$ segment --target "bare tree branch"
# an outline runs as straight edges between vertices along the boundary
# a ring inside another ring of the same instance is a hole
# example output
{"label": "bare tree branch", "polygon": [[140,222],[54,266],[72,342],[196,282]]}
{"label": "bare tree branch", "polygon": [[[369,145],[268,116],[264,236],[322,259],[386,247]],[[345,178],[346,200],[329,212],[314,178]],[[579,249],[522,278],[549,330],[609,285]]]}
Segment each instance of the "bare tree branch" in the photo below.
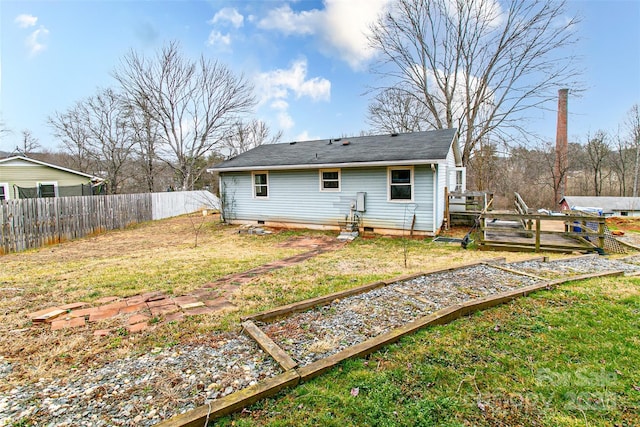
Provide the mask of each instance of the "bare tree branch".
{"label": "bare tree branch", "polygon": [[[527,134],[523,120],[525,113],[532,108],[542,107],[556,96],[557,89],[564,87],[577,88],[577,76],[576,59],[569,48],[576,40],[574,33],[577,18],[567,18],[564,2],[549,0],[513,0],[503,3],[493,0],[398,0],[391,9],[371,26],[370,45],[381,53],[378,61],[371,70],[381,78],[374,91],[381,94],[393,89],[404,95],[408,103],[420,103],[424,108],[422,120],[414,130],[428,128],[457,128],[465,166],[469,161],[472,152],[480,141],[495,133],[507,140],[510,133]],[[381,121],[379,115],[370,114],[370,120],[382,128],[390,121]],[[378,105],[383,97],[375,100],[373,106]]]}

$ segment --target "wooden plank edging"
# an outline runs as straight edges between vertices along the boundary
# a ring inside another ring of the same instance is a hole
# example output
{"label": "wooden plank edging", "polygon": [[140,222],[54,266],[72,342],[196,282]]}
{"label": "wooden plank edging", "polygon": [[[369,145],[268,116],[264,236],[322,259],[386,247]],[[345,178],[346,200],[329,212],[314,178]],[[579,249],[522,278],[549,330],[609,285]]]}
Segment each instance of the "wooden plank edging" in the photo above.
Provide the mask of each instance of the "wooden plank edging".
{"label": "wooden plank edging", "polygon": [[249,320],[242,323],[245,333],[246,331],[258,344],[266,352],[281,366],[283,370],[288,371],[298,366],[298,364],[279,346],[250,320]]}
{"label": "wooden plank edging", "polygon": [[208,405],[203,405],[194,409],[161,422],[156,426],[163,427],[195,427],[206,426],[207,422],[237,411],[264,398],[273,396],[285,388],[295,386],[302,382],[318,376],[331,369],[345,360],[363,356],[374,352],[387,345],[428,326],[440,325],[448,323],[466,315],[502,304],[527,295],[538,290],[551,289],[559,285],[570,282],[602,277],[617,276],[623,275],[624,271],[606,271],[557,279],[520,288],[450,306],[413,321],[379,336],[367,340],[347,348],[339,352],[300,368],[289,370],[275,377],[263,381],[255,385],[235,392],[217,400]]}
{"label": "wooden plank edging", "polygon": [[417,277],[456,270],[494,262],[499,263],[507,260],[503,257],[499,257],[493,259],[474,262],[464,264],[453,267],[448,267],[409,274],[382,281],[367,284],[354,288],[304,300],[261,312],[252,315],[241,317],[242,321],[250,320],[255,321],[264,321],[311,308],[328,304],[335,300],[367,292],[371,290],[398,282],[411,280]]}

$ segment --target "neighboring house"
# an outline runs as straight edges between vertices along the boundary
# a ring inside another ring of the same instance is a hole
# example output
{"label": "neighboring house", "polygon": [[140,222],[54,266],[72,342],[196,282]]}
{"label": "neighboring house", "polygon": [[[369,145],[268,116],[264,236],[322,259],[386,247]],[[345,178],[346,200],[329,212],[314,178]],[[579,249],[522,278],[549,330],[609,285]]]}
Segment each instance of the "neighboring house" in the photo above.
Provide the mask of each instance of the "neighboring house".
{"label": "neighboring house", "polygon": [[560,202],[561,209],[568,210],[591,211],[591,212],[600,213],[605,216],[640,216],[640,197],[619,197],[597,196],[565,196]]}
{"label": "neighboring house", "polygon": [[50,197],[84,195],[91,195],[95,186],[103,182],[100,178],[62,167],[22,156],[13,156],[0,160],[0,200],[41,197]]}
{"label": "neighboring house", "polygon": [[443,224],[445,208],[445,187],[465,191],[466,172],[462,165],[455,128],[423,132],[344,138],[262,145],[215,166],[207,171],[220,173],[220,192],[225,220],[233,223],[260,224],[271,226],[337,229],[352,221],[361,229],[383,234],[408,234],[412,230],[415,235],[436,235]]}

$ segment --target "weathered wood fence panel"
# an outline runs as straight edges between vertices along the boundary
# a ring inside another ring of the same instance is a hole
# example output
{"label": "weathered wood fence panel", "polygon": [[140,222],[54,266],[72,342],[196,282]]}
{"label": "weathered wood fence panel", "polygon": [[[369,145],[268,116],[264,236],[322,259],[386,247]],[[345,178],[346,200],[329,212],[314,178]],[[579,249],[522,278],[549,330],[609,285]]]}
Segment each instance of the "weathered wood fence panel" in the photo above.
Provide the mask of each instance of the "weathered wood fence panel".
{"label": "weathered wood fence panel", "polygon": [[209,191],[185,191],[183,192],[149,193],[135,194],[22,199],[0,201],[0,254],[22,251],[110,230],[121,229],[136,223],[176,216],[204,209],[219,209],[219,199]]}

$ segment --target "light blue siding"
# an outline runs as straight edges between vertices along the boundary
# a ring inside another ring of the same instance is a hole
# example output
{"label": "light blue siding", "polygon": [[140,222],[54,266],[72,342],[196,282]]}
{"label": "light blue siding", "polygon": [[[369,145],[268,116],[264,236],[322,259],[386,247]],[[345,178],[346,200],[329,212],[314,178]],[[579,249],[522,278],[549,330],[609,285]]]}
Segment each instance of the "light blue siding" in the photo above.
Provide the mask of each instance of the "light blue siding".
{"label": "light blue siding", "polygon": [[[341,168],[341,192],[320,192],[320,178],[318,169],[300,170],[268,171],[268,198],[254,198],[251,177],[251,172],[221,172],[221,191],[230,210],[229,219],[247,221],[283,222],[307,224],[338,226],[349,213],[351,201],[355,199],[358,192],[366,192],[366,210],[363,215],[363,226],[367,227],[406,230],[410,230],[414,213],[416,218],[414,229],[419,231],[434,232],[434,188],[440,188],[435,186],[434,177],[443,173],[434,173],[429,165],[414,166],[413,184],[414,188],[414,202],[392,202],[388,200],[388,178],[386,167],[353,168]],[[442,217],[444,206],[436,208],[436,212]],[[439,177],[437,181],[447,182]],[[441,218],[436,224],[440,225]]]}

